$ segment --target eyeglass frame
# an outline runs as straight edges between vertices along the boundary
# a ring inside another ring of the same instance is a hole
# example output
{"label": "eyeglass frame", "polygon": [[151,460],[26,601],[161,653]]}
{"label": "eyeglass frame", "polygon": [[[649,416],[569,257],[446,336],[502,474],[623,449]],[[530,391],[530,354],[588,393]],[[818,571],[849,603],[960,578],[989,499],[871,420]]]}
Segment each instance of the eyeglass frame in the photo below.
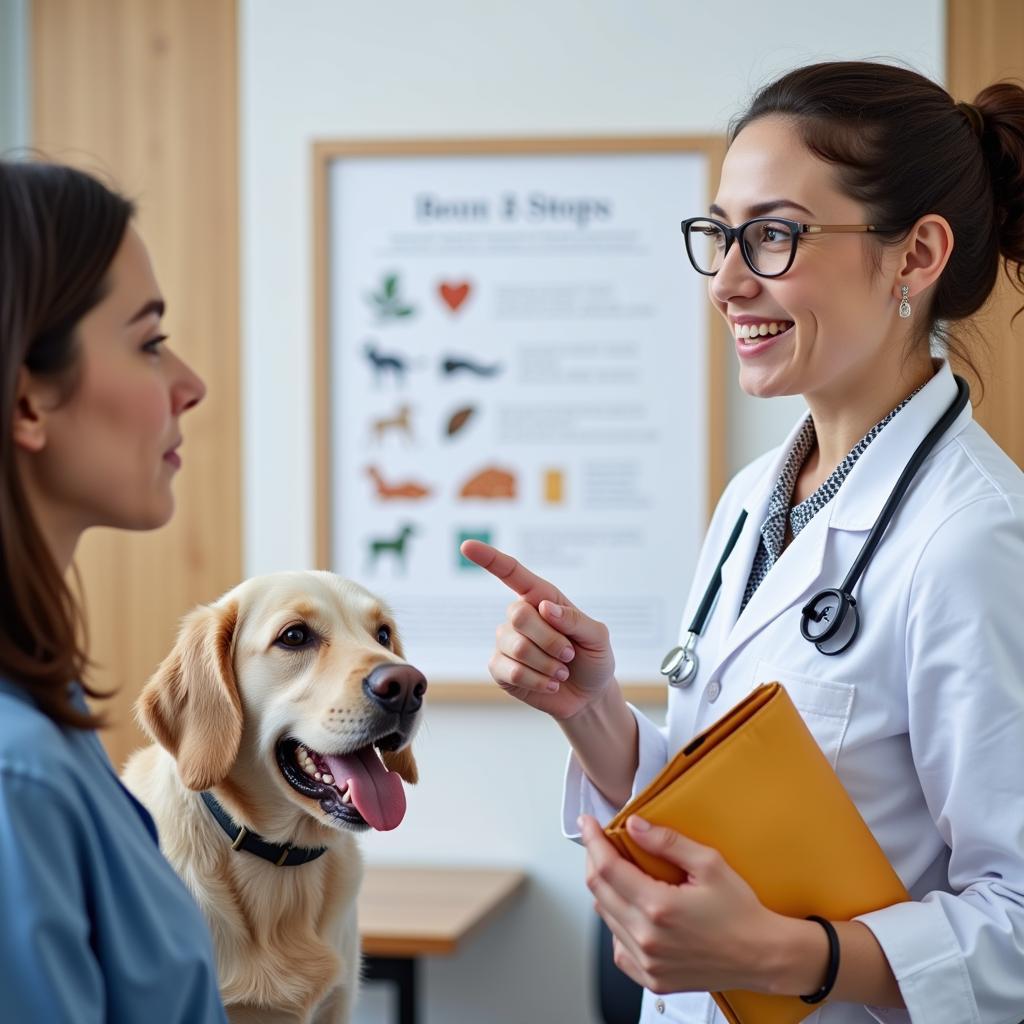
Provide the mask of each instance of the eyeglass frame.
{"label": "eyeglass frame", "polygon": [[[699,216],[684,219],[681,223],[687,254],[693,268],[704,276],[715,277],[719,270],[705,271],[698,266],[692,252],[688,227],[697,222],[709,222],[720,228],[725,236],[726,242],[722,257],[723,263],[734,241],[738,241],[741,254],[746,265],[756,276],[767,278],[777,278],[788,272],[794,262],[799,236],[806,234],[839,233],[890,233],[900,229],[861,224],[857,225],[811,224],[780,217],[766,216],[752,218],[734,227],[709,216]],[[785,225],[791,229],[791,246],[790,255],[785,267],[776,273],[767,274],[754,267],[743,243],[742,234],[750,225],[759,222],[767,222]]]}

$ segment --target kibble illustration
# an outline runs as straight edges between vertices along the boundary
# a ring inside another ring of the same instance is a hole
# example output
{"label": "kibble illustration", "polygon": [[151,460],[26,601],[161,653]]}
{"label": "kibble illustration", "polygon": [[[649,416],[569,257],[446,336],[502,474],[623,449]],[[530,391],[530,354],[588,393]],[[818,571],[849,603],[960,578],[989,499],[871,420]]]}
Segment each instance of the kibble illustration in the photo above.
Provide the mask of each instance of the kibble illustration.
{"label": "kibble illustration", "polygon": [[472,406],[464,406],[455,411],[448,420],[446,427],[446,436],[452,437],[462,431],[474,416],[476,412],[476,407]]}

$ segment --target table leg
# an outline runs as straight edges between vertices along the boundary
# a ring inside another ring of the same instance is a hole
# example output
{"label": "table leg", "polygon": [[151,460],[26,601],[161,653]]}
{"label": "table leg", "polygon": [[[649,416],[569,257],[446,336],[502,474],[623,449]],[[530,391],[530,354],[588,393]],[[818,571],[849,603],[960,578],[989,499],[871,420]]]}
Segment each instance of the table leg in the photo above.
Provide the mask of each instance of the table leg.
{"label": "table leg", "polygon": [[411,958],[365,957],[363,961],[363,978],[367,981],[387,981],[396,985],[398,996],[398,1009],[395,1024],[417,1024],[417,960]]}

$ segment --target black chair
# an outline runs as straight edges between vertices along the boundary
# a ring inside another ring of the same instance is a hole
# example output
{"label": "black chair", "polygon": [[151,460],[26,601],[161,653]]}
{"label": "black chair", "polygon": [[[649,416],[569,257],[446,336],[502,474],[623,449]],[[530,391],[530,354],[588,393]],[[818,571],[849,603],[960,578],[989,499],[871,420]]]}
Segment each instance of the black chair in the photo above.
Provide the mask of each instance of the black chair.
{"label": "black chair", "polygon": [[603,1024],[637,1024],[640,1014],[643,988],[622,972],[614,963],[612,935],[604,921],[598,916],[595,948],[597,969],[596,974],[599,1012]]}

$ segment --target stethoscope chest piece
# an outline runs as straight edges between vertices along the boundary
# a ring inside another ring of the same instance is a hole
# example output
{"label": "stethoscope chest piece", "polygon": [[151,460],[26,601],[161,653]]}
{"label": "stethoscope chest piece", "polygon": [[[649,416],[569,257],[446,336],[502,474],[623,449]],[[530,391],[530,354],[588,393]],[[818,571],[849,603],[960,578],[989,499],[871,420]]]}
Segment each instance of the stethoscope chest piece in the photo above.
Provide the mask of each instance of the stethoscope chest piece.
{"label": "stethoscope chest piece", "polygon": [[698,666],[698,659],[694,649],[697,638],[695,634],[690,633],[684,646],[673,647],[666,655],[661,664],[660,673],[667,677],[670,685],[683,688],[687,687],[692,684],[697,674]]}
{"label": "stethoscope chest piece", "polygon": [[855,639],[859,631],[859,615],[854,597],[843,589],[827,589],[816,594],[802,609],[800,628],[802,636],[816,647],[821,654],[836,655],[846,650]]}

